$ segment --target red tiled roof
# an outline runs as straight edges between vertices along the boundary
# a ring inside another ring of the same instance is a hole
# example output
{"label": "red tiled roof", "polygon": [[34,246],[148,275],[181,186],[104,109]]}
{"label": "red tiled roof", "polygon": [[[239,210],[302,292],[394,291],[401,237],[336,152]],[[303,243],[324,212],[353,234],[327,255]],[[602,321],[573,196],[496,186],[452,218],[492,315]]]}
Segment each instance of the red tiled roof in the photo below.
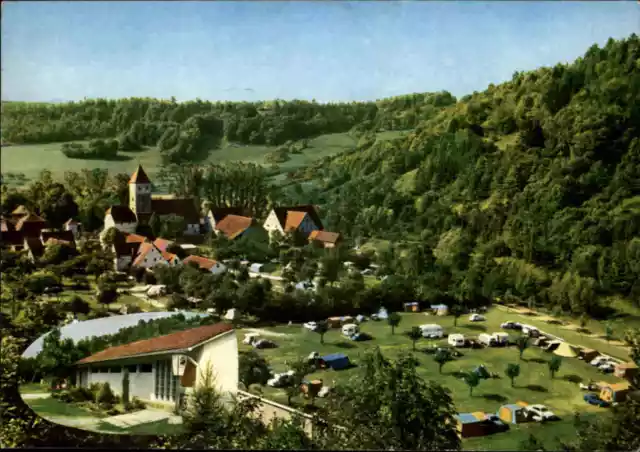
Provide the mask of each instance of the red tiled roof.
{"label": "red tiled roof", "polygon": [[129,184],[151,184],[150,180],[140,164],[137,169],[134,173],[133,173],[129,181]]}
{"label": "red tiled roof", "polygon": [[249,228],[253,223],[253,218],[249,217],[234,215],[228,215],[216,225],[216,229],[221,232],[230,239],[233,239]]}
{"label": "red tiled roof", "polygon": [[274,208],[275,213],[282,228],[286,231],[286,225],[288,214],[292,211],[299,212],[303,212],[307,213],[318,229],[323,229],[323,226],[317,211],[316,207],[312,205],[298,205],[300,206],[278,207]]}
{"label": "red tiled roof", "polygon": [[307,214],[306,212],[292,211],[288,211],[284,228],[285,233],[293,230],[297,230],[303,221]]}
{"label": "red tiled roof", "polygon": [[136,223],[137,221],[136,215],[133,212],[128,206],[118,205],[112,205],[106,212],[107,215],[111,215],[115,223]]}
{"label": "red tiled roof", "polygon": [[161,251],[162,256],[166,261],[170,263],[174,262],[177,258],[177,255],[166,251]]}
{"label": "red tiled roof", "polygon": [[156,247],[162,251],[166,251],[169,246],[175,242],[161,238],[156,238],[153,242]]}
{"label": "red tiled roof", "polygon": [[334,244],[338,242],[340,238],[340,234],[338,233],[330,232],[326,231],[314,230],[309,234],[309,240],[314,240],[326,243],[330,243]]}
{"label": "red tiled roof", "polygon": [[184,259],[183,262],[185,265],[191,262],[197,263],[199,267],[203,269],[210,270],[217,264],[217,261],[203,257],[199,256],[191,255]]}
{"label": "red tiled roof", "polygon": [[219,323],[211,325],[207,325],[158,337],[152,338],[118,346],[111,347],[78,361],[77,364],[83,364],[94,363],[148,354],[162,352],[179,351],[193,347],[218,336],[233,329],[232,325],[223,323]]}
{"label": "red tiled roof", "polygon": [[214,221],[217,223],[224,219],[227,215],[233,215],[244,216],[245,212],[243,208],[239,207],[212,207],[207,214],[213,216]]}

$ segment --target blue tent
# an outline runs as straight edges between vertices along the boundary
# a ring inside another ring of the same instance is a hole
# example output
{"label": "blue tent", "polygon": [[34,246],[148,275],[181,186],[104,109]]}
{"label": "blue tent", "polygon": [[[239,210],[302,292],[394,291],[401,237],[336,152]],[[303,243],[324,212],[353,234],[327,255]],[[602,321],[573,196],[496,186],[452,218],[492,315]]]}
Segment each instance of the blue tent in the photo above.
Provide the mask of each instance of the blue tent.
{"label": "blue tent", "polygon": [[347,368],[350,364],[349,358],[345,355],[341,353],[336,353],[334,354],[327,355],[321,358],[327,366],[335,370],[339,370]]}

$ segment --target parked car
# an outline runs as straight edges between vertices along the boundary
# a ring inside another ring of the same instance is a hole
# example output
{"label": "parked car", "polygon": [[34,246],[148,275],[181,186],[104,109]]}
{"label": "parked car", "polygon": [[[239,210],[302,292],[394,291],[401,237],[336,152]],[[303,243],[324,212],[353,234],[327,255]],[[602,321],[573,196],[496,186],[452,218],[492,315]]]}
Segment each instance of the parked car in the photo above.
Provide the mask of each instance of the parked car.
{"label": "parked car", "polygon": [[531,405],[527,406],[527,411],[533,415],[533,420],[540,422],[541,421],[546,421],[559,419],[556,415],[544,405],[540,404]]}
{"label": "parked car", "polygon": [[540,331],[536,327],[529,325],[521,325],[521,329],[523,334],[530,336],[535,338],[540,336]]}
{"label": "parked car", "polygon": [[493,426],[495,432],[502,432],[508,430],[509,430],[509,425],[502,421],[497,415],[493,414],[490,414],[486,416],[486,420],[492,422]]}
{"label": "parked car", "polygon": [[506,329],[520,330],[522,329],[522,325],[520,323],[511,321],[508,321],[501,324],[501,328]]}
{"label": "parked car", "polygon": [[358,333],[359,331],[359,327],[357,324],[349,323],[350,324],[345,324],[342,328],[342,334],[346,336],[350,337]]}
{"label": "parked car", "polygon": [[256,341],[254,341],[253,346],[258,349],[275,348],[278,346],[275,342],[265,339],[260,339]]}
{"label": "parked car", "polygon": [[291,384],[294,373],[293,371],[288,371],[288,372],[277,374],[272,378],[267,381],[267,385],[273,387],[284,387]]}
{"label": "parked car", "polygon": [[598,386],[595,384],[591,383],[587,384],[579,383],[579,386],[581,390],[595,391],[598,390]]}
{"label": "parked car", "polygon": [[601,355],[593,359],[590,363],[593,366],[599,367],[601,365],[607,362],[612,362],[612,359],[608,357]]}
{"label": "parked car", "polygon": [[616,365],[612,362],[606,362],[597,367],[599,370],[604,373],[613,373],[615,370]]}
{"label": "parked car", "polygon": [[437,339],[442,338],[444,335],[443,329],[440,325],[434,324],[426,324],[419,327],[421,331],[424,338],[428,338]]}
{"label": "parked car", "polygon": [[584,398],[585,402],[589,403],[589,404],[601,407],[609,407],[610,403],[601,399],[600,399],[598,395],[594,393],[589,393],[584,395]]}
{"label": "parked car", "polygon": [[469,321],[474,322],[482,321],[486,320],[484,316],[479,314],[474,314],[471,314],[469,318]]}
{"label": "parked car", "polygon": [[317,327],[317,322],[308,322],[303,324],[303,327],[311,331],[315,331]]}

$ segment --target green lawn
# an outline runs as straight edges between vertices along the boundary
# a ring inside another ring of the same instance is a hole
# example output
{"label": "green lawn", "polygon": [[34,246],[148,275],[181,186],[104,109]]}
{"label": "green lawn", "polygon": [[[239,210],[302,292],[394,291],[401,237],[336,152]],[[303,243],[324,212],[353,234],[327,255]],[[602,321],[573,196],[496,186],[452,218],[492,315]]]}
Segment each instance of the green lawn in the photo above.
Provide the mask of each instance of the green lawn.
{"label": "green lawn", "polygon": [[131,435],[173,435],[183,433],[184,430],[182,425],[169,424],[168,419],[126,428],[120,428],[109,424],[105,422],[99,422],[97,426],[97,431],[108,433],[115,433]]}
{"label": "green lawn", "polygon": [[20,385],[20,393],[35,394],[48,393],[50,388],[46,385],[42,385],[38,383],[29,383]]}
{"label": "green lawn", "polygon": [[[587,405],[583,400],[577,382],[590,380],[616,382],[616,377],[601,374],[591,366],[577,359],[565,358],[555,380],[550,377],[547,362],[552,355],[537,348],[526,349],[522,362],[518,358],[518,352],[514,347],[504,348],[490,348],[478,350],[462,349],[463,356],[445,365],[441,375],[432,356],[420,351],[414,352],[420,363],[419,372],[423,378],[434,380],[449,388],[459,412],[481,411],[496,412],[502,403],[513,403],[520,400],[530,403],[544,403],[564,419],[551,427],[539,425],[513,426],[510,432],[487,438],[469,440],[469,447],[514,449],[530,432],[550,440],[556,435],[570,437],[572,429],[571,421],[574,411],[598,413],[607,410]],[[457,327],[453,327],[453,318],[428,316],[421,313],[403,313],[401,323],[393,336],[389,326],[383,322],[366,322],[361,328],[375,337],[372,341],[356,343],[343,339],[338,329],[330,330],[325,336],[325,346],[321,345],[319,335],[305,330],[300,326],[279,326],[271,329],[276,332],[292,334],[290,338],[274,338],[280,347],[261,351],[276,372],[288,370],[285,361],[308,355],[312,350],[324,354],[338,352],[346,353],[356,365],[360,356],[364,350],[377,346],[389,357],[397,356],[401,351],[411,352],[411,341],[402,334],[413,326],[428,323],[437,323],[443,325],[446,334],[458,332],[468,335],[476,335],[484,331],[491,332],[500,331],[499,324],[507,320],[524,321],[518,316],[494,309],[488,315],[487,322],[469,324],[465,317],[459,319]],[[495,379],[483,380],[471,396],[465,383],[455,376],[456,371],[471,370],[479,364],[485,364],[489,371],[498,373],[502,377]],[[322,379],[330,386],[333,381],[338,382],[359,374],[356,368],[340,371],[320,371],[309,376]],[[521,373],[513,388],[503,372],[509,363],[520,363]],[[285,390],[265,387],[264,396],[286,404]],[[417,344],[419,349],[428,343],[424,339]],[[240,350],[247,350],[247,346],[240,344]],[[436,341],[444,345],[446,340]],[[239,340],[244,336],[240,330]]]}
{"label": "green lawn", "polygon": [[[79,171],[86,168],[103,168],[115,173],[122,172],[130,174],[138,163],[142,164],[152,180],[162,165],[160,153],[157,149],[149,149],[137,152],[122,152],[121,155],[125,157],[119,160],[94,160],[72,159],[65,156],[60,150],[62,143],[50,143],[46,144],[19,145],[0,148],[0,162],[3,173],[23,173],[28,180],[36,178],[42,169],[48,169],[57,177],[62,177],[65,171]],[[346,133],[321,135],[309,140],[309,147],[300,154],[290,154],[290,160],[279,165],[280,169],[284,172],[307,165],[315,160],[338,153],[355,146],[356,140]],[[268,165],[264,160],[265,155],[275,149],[275,146],[252,145],[241,145],[232,143],[211,151],[206,161],[213,163],[240,161]]]}
{"label": "green lawn", "polygon": [[[26,401],[30,408],[37,414],[46,419],[57,419],[84,417],[90,417],[98,419],[106,417],[106,415],[92,411],[71,403],[65,403],[53,398],[49,397],[48,398],[30,399]],[[20,389],[21,394],[30,393],[27,391],[22,389],[22,385]]]}

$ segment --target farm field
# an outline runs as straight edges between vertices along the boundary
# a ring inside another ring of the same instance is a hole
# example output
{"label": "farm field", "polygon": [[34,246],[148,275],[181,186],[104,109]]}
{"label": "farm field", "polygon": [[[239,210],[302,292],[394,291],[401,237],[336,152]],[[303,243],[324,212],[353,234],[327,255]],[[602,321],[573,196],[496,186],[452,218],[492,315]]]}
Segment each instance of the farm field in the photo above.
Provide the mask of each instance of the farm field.
{"label": "farm field", "polygon": [[[65,171],[79,171],[86,168],[102,168],[114,173],[131,173],[133,167],[140,162],[152,179],[162,165],[160,152],[154,148],[136,152],[121,152],[122,158],[117,160],[94,160],[72,159],[65,156],[60,150],[62,143],[47,143],[49,144],[17,145],[0,148],[0,162],[3,173],[23,173],[28,181],[38,176],[39,172],[44,169],[51,170],[55,177],[62,177]],[[320,135],[309,140],[309,147],[300,154],[291,154],[289,160],[278,165],[281,171],[285,172],[308,164],[318,159],[336,154],[355,146],[357,140],[346,133]],[[219,149],[212,150],[206,162],[217,163],[239,161],[268,165],[264,160],[265,154],[277,148],[273,146],[253,145],[242,145],[230,143]],[[7,182],[19,185],[19,181],[8,179]],[[383,132],[385,137],[390,134]]]}
{"label": "farm field", "polygon": [[[608,410],[586,404],[582,398],[584,393],[578,389],[578,382],[599,381],[615,382],[620,380],[610,375],[604,375],[588,364],[576,358],[563,358],[561,367],[555,378],[551,378],[547,363],[553,355],[532,346],[525,351],[520,362],[516,347],[501,348],[461,349],[463,356],[445,364],[441,375],[432,356],[421,351],[429,343],[446,345],[446,339],[435,341],[423,339],[417,343],[417,351],[413,353],[419,361],[419,372],[423,378],[439,382],[450,389],[458,412],[470,412],[475,411],[496,412],[502,404],[520,401],[545,404],[560,416],[561,420],[547,425],[531,424],[512,425],[510,431],[486,437],[465,440],[463,447],[468,448],[515,449],[530,432],[548,442],[547,447],[554,447],[555,437],[569,439],[573,432],[573,413],[578,412],[604,415]],[[489,333],[501,331],[499,324],[508,320],[528,322],[530,318],[493,308],[487,315],[487,322],[469,323],[466,316],[459,318],[457,327],[453,326],[454,320],[451,316],[444,317],[428,316],[422,313],[403,313],[401,322],[392,336],[390,326],[384,321],[377,322],[367,321],[360,328],[373,336],[373,340],[365,342],[353,342],[341,336],[339,329],[331,329],[325,336],[325,345],[320,345],[320,335],[303,329],[300,325],[266,328],[272,332],[288,334],[289,337],[272,337],[279,347],[260,351],[270,364],[274,372],[288,371],[287,362],[315,351],[322,355],[339,352],[347,355],[356,366],[343,371],[321,370],[307,377],[321,379],[330,386],[358,375],[357,363],[363,351],[378,346],[386,356],[393,357],[402,352],[411,353],[411,341],[403,334],[412,327],[427,323],[437,323],[443,326],[446,334],[457,332],[467,335],[476,336],[485,331]],[[456,374],[460,371],[469,371],[482,364],[490,371],[499,374],[499,378],[483,380],[470,396],[468,387]],[[288,403],[284,389],[263,387],[264,396],[280,403]],[[504,372],[508,363],[520,363],[521,371],[513,387]],[[241,342],[244,331],[240,330],[237,337]],[[246,350],[250,347],[240,343],[240,350]]]}

